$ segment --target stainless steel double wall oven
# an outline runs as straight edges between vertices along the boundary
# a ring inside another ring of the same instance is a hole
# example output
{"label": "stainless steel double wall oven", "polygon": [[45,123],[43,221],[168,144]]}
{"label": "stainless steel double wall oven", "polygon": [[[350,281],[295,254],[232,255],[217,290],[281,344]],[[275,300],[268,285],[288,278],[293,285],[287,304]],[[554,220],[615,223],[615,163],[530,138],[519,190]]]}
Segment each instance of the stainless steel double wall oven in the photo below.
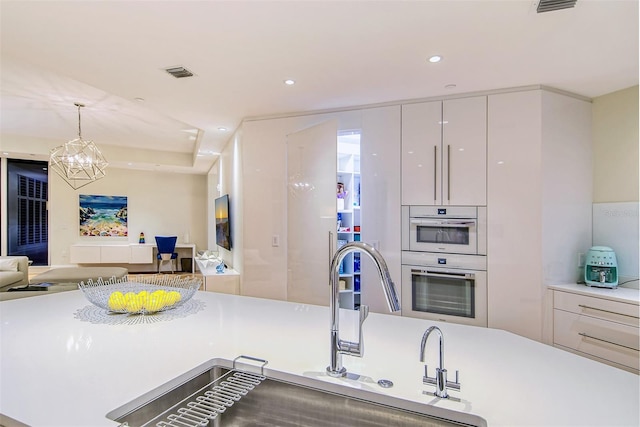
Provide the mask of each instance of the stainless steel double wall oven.
{"label": "stainless steel double wall oven", "polygon": [[487,327],[486,224],[486,207],[468,206],[402,206],[402,312],[405,316]]}

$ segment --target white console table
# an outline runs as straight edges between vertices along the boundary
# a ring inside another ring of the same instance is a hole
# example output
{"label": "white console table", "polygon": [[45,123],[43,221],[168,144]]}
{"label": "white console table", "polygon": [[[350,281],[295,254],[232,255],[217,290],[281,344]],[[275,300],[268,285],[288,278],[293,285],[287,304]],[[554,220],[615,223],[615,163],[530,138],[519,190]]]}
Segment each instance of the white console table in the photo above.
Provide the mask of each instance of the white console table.
{"label": "white console table", "polygon": [[240,274],[235,270],[226,268],[223,273],[209,272],[203,272],[204,282],[204,290],[207,291],[222,293],[238,295],[240,294]]}
{"label": "white console table", "polygon": [[[156,245],[151,243],[141,244],[132,243],[130,244],[91,244],[79,243],[70,246],[70,262],[76,264],[153,264],[156,262],[155,253],[157,249]],[[195,273],[196,244],[176,243],[176,250],[182,249],[186,249],[190,250],[190,257],[192,260],[191,273]]]}

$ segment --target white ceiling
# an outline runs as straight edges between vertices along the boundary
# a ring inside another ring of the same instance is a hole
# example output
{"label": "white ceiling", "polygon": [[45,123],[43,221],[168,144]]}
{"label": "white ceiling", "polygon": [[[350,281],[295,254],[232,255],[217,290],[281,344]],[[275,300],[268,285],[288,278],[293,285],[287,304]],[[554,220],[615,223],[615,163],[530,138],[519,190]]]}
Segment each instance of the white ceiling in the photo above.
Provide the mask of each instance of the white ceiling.
{"label": "white ceiling", "polygon": [[[1,1],[1,36],[1,150],[17,157],[32,155],[46,159],[47,150],[77,136],[77,112],[74,102],[87,104],[82,111],[82,137],[96,141],[112,164],[123,167],[160,168],[185,172],[205,173],[243,118],[354,106],[538,84],[546,85],[588,97],[595,97],[638,84],[638,0],[579,0],[573,9],[536,14],[536,2],[528,0],[326,1]],[[163,69],[180,64],[196,74],[191,78],[175,79]],[[443,61],[433,65],[426,60],[431,54],[443,55]],[[288,77],[297,81],[293,87],[282,84]],[[128,166],[125,153],[129,153],[135,164]],[[155,154],[139,150],[161,150]]]}

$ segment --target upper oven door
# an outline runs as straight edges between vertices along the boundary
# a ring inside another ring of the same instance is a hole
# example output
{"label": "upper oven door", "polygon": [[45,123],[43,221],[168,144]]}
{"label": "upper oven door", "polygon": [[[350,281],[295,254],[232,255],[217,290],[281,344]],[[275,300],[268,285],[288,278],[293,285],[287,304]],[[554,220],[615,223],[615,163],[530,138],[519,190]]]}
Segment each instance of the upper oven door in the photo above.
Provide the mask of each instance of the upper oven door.
{"label": "upper oven door", "polygon": [[415,218],[409,218],[409,250],[414,251],[423,251],[459,254],[477,254],[477,231],[478,225],[476,219],[466,218]]}

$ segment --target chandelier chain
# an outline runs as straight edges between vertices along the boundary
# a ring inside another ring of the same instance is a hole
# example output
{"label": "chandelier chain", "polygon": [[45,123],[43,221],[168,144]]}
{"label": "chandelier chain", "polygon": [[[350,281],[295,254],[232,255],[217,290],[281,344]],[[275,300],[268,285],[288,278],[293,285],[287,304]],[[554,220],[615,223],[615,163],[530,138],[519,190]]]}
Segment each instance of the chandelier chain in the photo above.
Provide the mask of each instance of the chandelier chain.
{"label": "chandelier chain", "polygon": [[78,107],[78,135],[80,139],[82,139],[81,132],[81,114],[80,110],[83,106],[84,108],[84,104],[76,102],[77,103],[73,103]]}

